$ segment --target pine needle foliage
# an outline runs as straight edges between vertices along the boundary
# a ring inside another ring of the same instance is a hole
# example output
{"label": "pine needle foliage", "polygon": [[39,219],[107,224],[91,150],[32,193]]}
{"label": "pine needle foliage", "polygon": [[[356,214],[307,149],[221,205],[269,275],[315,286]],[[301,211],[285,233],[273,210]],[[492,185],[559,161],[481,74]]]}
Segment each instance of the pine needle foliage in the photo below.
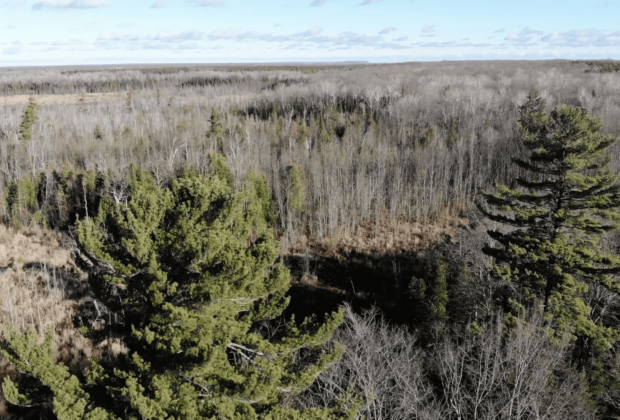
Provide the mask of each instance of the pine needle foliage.
{"label": "pine needle foliage", "polygon": [[221,141],[223,139],[222,126],[220,119],[220,115],[217,109],[214,108],[212,111],[212,114],[210,118],[210,128],[208,134],[211,137]]}
{"label": "pine needle foliage", "polygon": [[447,283],[448,277],[448,265],[444,261],[440,260],[438,264],[438,269],[435,290],[431,312],[434,318],[435,318],[442,322],[447,318],[447,307],[449,298],[448,295]]}
{"label": "pine needle foliage", "polygon": [[[70,374],[65,366],[52,363],[52,340],[49,334],[42,345],[37,344],[39,337],[34,331],[30,331],[25,334],[21,334],[8,327],[8,336],[0,345],[2,355],[8,360],[21,372],[38,379],[45,388],[49,388],[53,395],[53,411],[60,420],[111,420],[115,417],[101,408],[90,406],[91,402],[88,393],[83,390],[79,381],[75,376]],[[15,383],[9,378],[5,378],[2,387],[5,397],[10,404],[26,407],[37,405],[42,401],[35,401],[42,395],[25,395],[21,393]]]}
{"label": "pine needle foliage", "polygon": [[[119,322],[92,325],[86,334],[96,342],[111,338],[120,340],[124,350],[116,356],[94,361],[74,395],[92,403],[84,407],[100,407],[120,419],[337,419],[355,416],[357,406],[352,394],[345,394],[341,405],[328,409],[295,410],[290,403],[292,397],[310,385],[318,374],[339,358],[342,352],[338,346],[325,345],[343,319],[342,311],[329,315],[323,325],[309,319],[298,325],[293,319],[274,329],[270,321],[280,316],[289,303],[286,293],[290,285],[290,273],[278,261],[279,245],[265,219],[263,202],[257,196],[257,177],[235,194],[229,182],[213,174],[207,178],[191,171],[176,179],[166,188],[159,188],[147,173],[134,169],[131,176],[131,196],[127,203],[118,204],[104,198],[97,216],[78,221],[76,232],[82,256],[90,262],[89,279],[96,297],[115,313]],[[4,346],[20,357],[25,350],[19,335]],[[60,420],[75,418],[58,414]],[[15,401],[19,394],[12,388]]]}
{"label": "pine needle foliage", "polygon": [[30,98],[28,106],[24,110],[22,117],[22,121],[20,125],[20,139],[25,140],[32,140],[32,130],[33,126],[37,119],[36,110],[38,105],[33,98]]}
{"label": "pine needle foliage", "polygon": [[292,164],[287,167],[287,174],[289,185],[290,183],[288,194],[288,202],[291,208],[298,213],[303,212],[306,198],[306,181],[302,170],[298,165]]}
{"label": "pine needle foliage", "polygon": [[614,276],[620,269],[620,259],[604,250],[600,244],[600,234],[617,228],[620,217],[617,208],[620,204],[620,192],[617,184],[618,176],[604,169],[610,159],[607,150],[618,139],[601,133],[602,122],[590,115],[586,109],[562,105],[547,114],[545,110],[545,102],[538,92],[532,91],[520,110],[519,127],[523,143],[530,155],[526,159],[512,158],[515,164],[533,175],[527,178],[515,178],[516,189],[501,185],[496,186],[496,194],[483,194],[484,199],[494,212],[479,206],[489,219],[511,227],[506,233],[496,230],[487,232],[499,247],[487,247],[483,251],[496,259],[491,272],[498,278],[518,284],[526,298],[521,302],[511,301],[510,306],[518,311],[523,305],[542,299],[546,315],[555,319],[560,329],[591,340],[596,350],[603,351],[620,338],[619,333],[590,319],[590,309],[583,299],[591,284],[600,284],[614,293],[620,293],[620,284]]}
{"label": "pine needle foliage", "polygon": [[211,171],[220,181],[224,182],[226,186],[232,189],[234,185],[234,177],[226,163],[226,158],[220,154],[215,153],[209,156],[209,160]]}

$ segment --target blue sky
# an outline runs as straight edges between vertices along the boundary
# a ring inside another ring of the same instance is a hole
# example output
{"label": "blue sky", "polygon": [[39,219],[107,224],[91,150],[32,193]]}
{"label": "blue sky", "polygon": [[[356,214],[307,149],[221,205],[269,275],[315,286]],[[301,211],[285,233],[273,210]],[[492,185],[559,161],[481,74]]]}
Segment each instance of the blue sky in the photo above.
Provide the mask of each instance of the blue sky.
{"label": "blue sky", "polygon": [[0,0],[0,66],[141,63],[192,63],[365,60],[372,62],[459,59],[477,59],[620,58],[620,0],[250,0]]}

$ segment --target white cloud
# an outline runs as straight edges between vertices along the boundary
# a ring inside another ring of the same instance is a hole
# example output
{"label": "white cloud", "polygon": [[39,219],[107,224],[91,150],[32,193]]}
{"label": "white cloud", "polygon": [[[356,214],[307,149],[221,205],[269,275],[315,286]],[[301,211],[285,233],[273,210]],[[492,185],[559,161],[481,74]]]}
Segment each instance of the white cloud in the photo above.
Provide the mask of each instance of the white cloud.
{"label": "white cloud", "polygon": [[179,43],[187,41],[196,41],[204,38],[204,33],[197,31],[188,31],[177,33],[170,33],[163,31],[153,35],[147,35],[123,33],[113,31],[109,31],[99,35],[96,42],[100,44],[112,42],[146,42]]}
{"label": "white cloud", "polygon": [[37,10],[45,8],[56,9],[89,9],[110,6],[110,0],[37,0],[32,7],[33,9]]}
{"label": "white cloud", "polygon": [[541,35],[545,32],[538,30],[533,30],[528,27],[524,27],[517,33],[511,33],[503,39],[514,43],[521,44],[525,44],[529,43],[534,35]]}
{"label": "white cloud", "polygon": [[115,25],[116,28],[124,28],[133,27],[134,25],[134,23],[132,22],[123,22]]}
{"label": "white cloud", "polygon": [[217,29],[208,34],[208,38],[212,41],[255,42],[276,42],[281,44],[277,48],[301,48],[313,45],[326,49],[331,48],[354,48],[365,47],[379,49],[402,49],[410,47],[399,43],[403,39],[386,42],[382,35],[363,34],[347,31],[328,35],[323,33],[323,28],[316,26],[308,30],[286,35],[276,35],[269,33],[261,33],[254,31],[236,32],[238,31]]}
{"label": "white cloud", "polygon": [[152,9],[156,9],[168,7],[166,2],[162,0],[158,0],[153,3],[150,8]]}
{"label": "white cloud", "polygon": [[226,5],[224,0],[189,0],[190,3],[193,4],[197,7],[217,7]]}
{"label": "white cloud", "polygon": [[194,41],[203,39],[204,33],[197,31],[188,31],[176,34],[172,34],[165,32],[161,32],[151,38],[151,39],[160,41],[165,42],[181,42],[190,40],[194,40]]}
{"label": "white cloud", "polygon": [[505,27],[502,27],[502,28],[495,30],[494,33],[501,33],[505,31]]}
{"label": "white cloud", "polygon": [[313,37],[317,37],[324,29],[318,25],[308,30],[287,35],[275,35],[268,33],[261,34],[255,31],[238,32],[230,30],[225,30],[217,29],[211,32],[208,36],[211,40],[222,40],[245,41],[256,41],[277,42],[296,41]]}
{"label": "white cloud", "polygon": [[61,40],[57,40],[50,43],[49,44],[57,47],[66,46],[72,46],[79,45],[83,44],[83,41],[79,39],[73,38],[75,39],[70,39],[66,41]]}
{"label": "white cloud", "polygon": [[395,27],[387,27],[385,28],[378,33],[380,34],[388,34],[397,30],[397,28]]}
{"label": "white cloud", "polygon": [[579,29],[560,32],[554,32],[543,36],[540,40],[554,46],[566,46],[570,47],[589,46],[620,46],[620,30],[612,33],[605,33],[595,29]]}
{"label": "white cloud", "polygon": [[308,30],[294,34],[293,35],[293,36],[300,37],[315,36],[320,34],[323,30],[323,28],[319,26],[315,26]]}
{"label": "white cloud", "polygon": [[10,44],[11,46],[8,47],[3,49],[3,54],[8,55],[15,55],[22,51],[22,45],[20,41],[15,41]]}
{"label": "white cloud", "polygon": [[362,5],[369,5],[383,2],[384,0],[366,0],[359,4]]}
{"label": "white cloud", "polygon": [[421,32],[421,36],[424,37],[433,37],[436,35],[435,30],[435,25],[426,25],[422,27]]}
{"label": "white cloud", "polygon": [[79,39],[71,39],[67,40],[57,40],[50,42],[32,42],[28,44],[33,47],[30,51],[37,52],[48,52],[71,51],[84,50],[84,44],[83,40]]}
{"label": "white cloud", "polygon": [[424,43],[420,45],[420,47],[427,48],[454,48],[475,47],[481,48],[484,47],[489,47],[493,44],[481,43],[476,43],[457,41],[447,41],[445,42],[434,42]]}
{"label": "white cloud", "polygon": [[191,31],[176,33],[161,32],[156,34],[141,34],[121,33],[113,31],[101,33],[93,45],[101,49],[113,51],[125,50],[129,51],[146,50],[163,50],[175,52],[206,49],[206,46],[201,41],[204,37],[203,33],[196,31]]}
{"label": "white cloud", "polygon": [[317,7],[324,5],[328,0],[313,0],[310,6]]}
{"label": "white cloud", "polygon": [[[167,50],[172,51],[213,49],[214,45],[224,45],[224,48],[252,50],[258,48],[283,50],[288,49],[300,49],[311,50],[319,48],[326,51],[333,51],[341,49],[358,49],[363,48],[377,50],[394,50],[411,49],[410,45],[405,43],[408,37],[402,37],[391,40],[387,40],[385,35],[347,31],[327,34],[321,26],[315,26],[306,30],[296,32],[284,33],[261,32],[253,30],[239,31],[232,29],[218,28],[206,34],[196,30],[176,33],[163,32],[157,33],[144,33],[113,30],[100,33],[94,44],[95,47],[107,50]],[[263,46],[252,45],[260,42]]]}
{"label": "white cloud", "polygon": [[129,49],[134,49],[157,50],[171,50],[179,52],[180,51],[194,50],[201,49],[200,45],[194,42],[181,44],[172,46],[164,44],[153,42],[151,43],[147,43],[140,46],[135,46]]}
{"label": "white cloud", "polygon": [[130,34],[113,31],[108,31],[100,34],[95,43],[100,43],[110,41],[138,41],[146,39],[146,37],[140,35],[134,34]]}
{"label": "white cloud", "polygon": [[17,8],[24,7],[28,5],[28,1],[27,0],[23,0],[17,1],[19,0],[3,0],[5,1],[0,1],[0,8]]}
{"label": "white cloud", "polygon": [[255,31],[235,32],[237,31],[217,29],[213,31],[207,36],[212,40],[223,40],[246,41],[260,41],[258,40],[269,41],[279,40],[283,41],[287,37],[281,36],[276,36],[269,34],[262,34],[262,35]]}

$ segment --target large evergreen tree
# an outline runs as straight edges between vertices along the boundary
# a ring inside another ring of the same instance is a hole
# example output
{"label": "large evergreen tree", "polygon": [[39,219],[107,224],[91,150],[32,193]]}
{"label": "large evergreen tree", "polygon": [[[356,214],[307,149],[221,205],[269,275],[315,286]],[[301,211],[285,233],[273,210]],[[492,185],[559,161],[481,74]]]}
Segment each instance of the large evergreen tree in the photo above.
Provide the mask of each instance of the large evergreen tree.
{"label": "large evergreen tree", "polygon": [[591,341],[598,351],[603,351],[620,337],[619,333],[606,326],[595,323],[590,317],[590,309],[583,299],[590,285],[599,284],[616,293],[620,293],[620,284],[614,276],[620,266],[620,259],[600,247],[600,234],[618,228],[614,222],[620,220],[617,208],[620,204],[620,192],[617,182],[619,176],[604,169],[611,159],[606,150],[618,140],[601,132],[602,123],[582,108],[563,105],[556,108],[548,115],[545,111],[545,100],[534,90],[520,109],[519,126],[523,143],[530,155],[525,159],[514,158],[513,162],[532,175],[514,179],[518,187],[497,186],[495,195],[483,194],[487,204],[495,210],[481,209],[490,219],[510,227],[505,231],[493,230],[488,233],[498,246],[485,248],[485,252],[496,259],[491,271],[499,278],[519,284],[522,300],[514,299],[509,303],[514,309],[539,299],[543,302],[545,313],[555,319],[560,329]]}
{"label": "large evergreen tree", "polygon": [[[189,173],[173,181],[168,188],[158,188],[146,173],[134,169],[131,179],[131,195],[128,203],[115,204],[105,198],[96,217],[78,222],[76,232],[83,258],[90,262],[89,281],[97,298],[115,314],[117,322],[93,323],[87,333],[93,340],[118,339],[124,350],[116,356],[94,361],[81,381],[51,363],[49,343],[32,351],[33,336],[11,333],[2,346],[6,357],[18,367],[47,385],[54,395],[54,410],[60,420],[81,418],[166,419],[312,419],[345,418],[356,413],[351,400],[329,410],[314,409],[298,411],[290,406],[291,396],[307,387],[320,371],[339,357],[339,348],[326,349],[325,344],[342,320],[342,312],[332,315],[323,324],[307,321],[298,326],[293,319],[277,329],[270,321],[280,316],[289,302],[285,295],[291,284],[288,270],[276,262],[279,245],[265,221],[263,200],[257,198],[257,185],[262,181],[255,177],[240,191],[234,194],[228,182],[215,174],[208,178]],[[7,380],[3,386],[6,394],[13,403],[27,403],[33,399],[19,392],[13,382]],[[54,374],[63,373],[63,381],[54,381]]]}

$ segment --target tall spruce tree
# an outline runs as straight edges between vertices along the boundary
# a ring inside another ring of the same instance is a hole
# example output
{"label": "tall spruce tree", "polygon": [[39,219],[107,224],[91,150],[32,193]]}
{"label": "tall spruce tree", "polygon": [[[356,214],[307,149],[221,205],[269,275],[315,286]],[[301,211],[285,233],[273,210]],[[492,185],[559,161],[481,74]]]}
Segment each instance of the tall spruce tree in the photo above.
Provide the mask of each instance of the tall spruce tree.
{"label": "tall spruce tree", "polygon": [[[93,362],[81,380],[52,363],[49,339],[44,346],[33,346],[33,335],[11,333],[3,343],[3,354],[21,370],[28,373],[52,390],[55,414],[62,420],[88,419],[334,419],[355,416],[355,402],[350,393],[344,396],[340,406],[325,410],[313,409],[298,411],[291,407],[291,396],[305,389],[327,365],[337,360],[341,352],[337,347],[327,348],[326,343],[343,318],[342,312],[331,314],[323,325],[309,320],[298,326],[292,319],[279,329],[268,322],[280,316],[290,301],[284,296],[290,286],[289,271],[277,262],[279,246],[264,218],[262,200],[257,199],[256,178],[234,195],[229,183],[214,174],[208,178],[190,173],[174,180],[168,188],[158,188],[147,173],[134,169],[131,176],[131,196],[129,202],[116,205],[112,200],[103,199],[97,217],[78,221],[76,231],[81,253],[89,265],[89,281],[97,298],[115,314],[119,321],[93,324],[86,334],[97,342],[107,339],[120,340],[124,349],[120,354]],[[28,404],[34,399],[19,391],[19,385],[7,379],[3,387],[10,402]]]}
{"label": "tall spruce tree", "polygon": [[545,113],[545,100],[534,90],[520,109],[519,127],[523,143],[530,155],[525,159],[513,158],[514,163],[533,175],[526,178],[518,177],[514,182],[522,188],[510,188],[504,185],[496,185],[496,195],[483,194],[485,201],[495,211],[489,211],[479,206],[489,219],[512,227],[504,232],[494,230],[487,232],[499,247],[487,247],[484,251],[495,259],[491,272],[498,278],[519,284],[522,301],[510,300],[513,309],[538,299],[542,300],[546,314],[557,322],[558,328],[590,341],[598,352],[603,351],[620,338],[620,334],[607,326],[595,323],[589,316],[591,310],[583,299],[591,284],[602,285],[614,293],[620,293],[620,283],[613,275],[619,271],[620,259],[600,247],[600,234],[618,228],[614,222],[620,220],[617,208],[620,204],[620,192],[617,184],[618,176],[604,169],[611,159],[606,150],[618,140],[601,132],[602,122],[590,115],[584,108],[560,105],[549,114]]}

